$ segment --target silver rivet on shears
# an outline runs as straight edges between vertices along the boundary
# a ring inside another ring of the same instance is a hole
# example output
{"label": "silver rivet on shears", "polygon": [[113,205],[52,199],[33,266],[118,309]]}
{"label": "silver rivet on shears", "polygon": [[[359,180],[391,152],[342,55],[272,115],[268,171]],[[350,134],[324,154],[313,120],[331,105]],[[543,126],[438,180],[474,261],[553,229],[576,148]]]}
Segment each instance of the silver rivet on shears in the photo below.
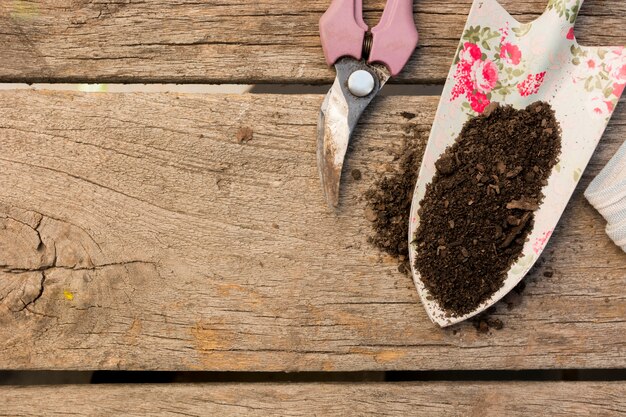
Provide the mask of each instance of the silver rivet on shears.
{"label": "silver rivet on shears", "polygon": [[367,96],[374,90],[375,84],[374,78],[370,72],[363,70],[358,70],[351,74],[348,80],[348,88],[352,94],[358,97],[363,97]]}

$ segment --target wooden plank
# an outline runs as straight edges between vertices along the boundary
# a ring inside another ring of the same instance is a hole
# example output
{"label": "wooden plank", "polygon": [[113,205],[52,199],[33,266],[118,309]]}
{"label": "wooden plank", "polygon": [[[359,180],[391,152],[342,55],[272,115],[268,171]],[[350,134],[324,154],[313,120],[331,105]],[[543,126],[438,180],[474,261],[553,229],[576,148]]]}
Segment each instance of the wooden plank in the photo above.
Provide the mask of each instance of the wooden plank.
{"label": "wooden plank", "polygon": [[[292,1],[284,0],[215,0],[211,2],[158,0],[147,2],[137,2],[129,0],[76,0],[69,5],[55,0],[15,1],[0,2],[0,57],[0,82],[96,82],[257,83],[329,83],[334,77],[334,72],[325,66],[319,41],[318,20],[328,6],[329,0]],[[472,1],[415,0],[415,18],[421,37],[420,46],[404,73],[395,81],[413,83],[430,83],[443,81],[447,74]],[[626,33],[621,29],[626,21],[626,3],[621,0],[586,0],[579,23],[578,38],[584,45],[626,45]],[[547,0],[503,0],[502,4],[518,19],[528,22],[543,11]],[[384,0],[366,1],[366,19],[372,25],[376,23],[385,4]]]}
{"label": "wooden plank", "polygon": [[91,386],[87,385],[38,387],[1,387],[0,393],[3,403],[0,415],[13,417],[62,415],[83,416],[197,416],[217,415],[222,416],[349,416],[392,416],[403,415],[436,417],[441,416],[520,417],[543,415],[570,417],[578,416],[608,417],[626,414],[626,384],[619,382],[511,382],[486,383],[462,382],[391,384],[234,384]]}
{"label": "wooden plank", "polygon": [[[606,238],[602,218],[584,201],[581,190],[620,145],[626,131],[626,108],[622,105],[543,259],[544,266],[532,275],[520,306],[509,311],[504,303],[497,311],[506,328],[488,335],[478,334],[470,323],[442,331],[428,321],[410,278],[398,272],[397,264],[366,243],[370,230],[361,196],[392,160],[391,150],[398,147],[407,133],[425,141],[434,113],[437,97],[393,97],[378,99],[356,135],[346,170],[360,169],[363,180],[344,179],[339,214],[328,213],[320,190],[315,157],[316,122],[322,96],[127,94],[9,91],[0,93],[0,204],[0,295],[2,307],[0,318],[0,368],[19,369],[315,370],[600,368],[626,366],[626,298],[623,291],[626,272],[626,255]],[[253,139],[240,144],[236,137],[241,128],[253,129]],[[412,110],[417,117],[409,122],[399,113]],[[542,276],[547,267],[554,272],[552,277]]]}

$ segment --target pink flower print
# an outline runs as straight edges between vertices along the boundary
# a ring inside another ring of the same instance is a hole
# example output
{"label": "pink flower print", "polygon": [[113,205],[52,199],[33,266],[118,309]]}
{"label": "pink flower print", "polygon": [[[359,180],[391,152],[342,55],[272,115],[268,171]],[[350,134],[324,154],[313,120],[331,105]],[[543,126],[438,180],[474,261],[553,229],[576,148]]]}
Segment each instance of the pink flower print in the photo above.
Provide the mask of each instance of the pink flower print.
{"label": "pink flower print", "polygon": [[571,27],[568,32],[566,36],[567,39],[570,40],[574,40],[575,38],[575,36],[574,27]]}
{"label": "pink flower print", "polygon": [[485,108],[491,103],[485,94],[478,92],[473,92],[469,98],[471,108],[476,112],[480,114],[484,112]]}
{"label": "pink flower print", "polygon": [[546,73],[545,71],[537,74],[529,74],[528,77],[517,85],[517,88],[521,96],[526,97],[532,95],[537,94],[542,84],[543,84]]}
{"label": "pink flower print", "polygon": [[626,82],[626,63],[623,65],[615,69],[614,74],[619,81],[623,81]]}
{"label": "pink flower print", "polygon": [[614,111],[615,107],[614,103],[610,101],[605,100],[605,104],[607,107],[609,113],[612,113]]}
{"label": "pink flower print", "polygon": [[626,83],[626,48],[615,48],[606,56],[606,69],[609,73],[612,78],[619,83]]}
{"label": "pink flower print", "polygon": [[507,38],[509,34],[509,23],[507,22],[504,27],[500,28],[499,30],[502,36],[501,35],[500,43],[504,43]]}
{"label": "pink flower print", "polygon": [[619,98],[622,94],[624,91],[626,87],[626,84],[614,83],[613,86],[613,95]]}
{"label": "pink flower print", "polygon": [[593,77],[597,76],[602,70],[602,65],[594,59],[592,58],[591,58],[583,62],[583,69],[586,77],[592,76]]}
{"label": "pink flower print", "polygon": [[550,230],[543,233],[542,236],[537,238],[533,246],[533,248],[534,252],[538,255],[542,252],[546,244],[550,238],[554,230]]}
{"label": "pink flower print", "polygon": [[493,90],[498,80],[498,70],[495,64],[489,60],[484,61],[476,61],[471,68],[471,77],[475,89],[482,93],[488,93]]}
{"label": "pink flower print", "polygon": [[571,54],[569,50],[563,50],[552,54],[548,56],[549,62],[548,70],[552,70],[559,71],[566,65],[571,61]]}
{"label": "pink flower print", "polygon": [[517,46],[510,43],[503,43],[501,49],[500,58],[504,59],[507,63],[514,65],[518,65],[521,61],[522,55],[520,50]]}
{"label": "pink flower print", "polygon": [[455,83],[451,95],[451,101],[454,100],[460,96],[469,95],[475,88],[474,82],[471,75],[471,69],[473,64],[480,61],[482,57],[482,52],[477,45],[467,42],[459,54],[459,60],[454,77]]}
{"label": "pink flower print", "polygon": [[614,104],[611,102],[606,100],[603,95],[599,95],[591,98],[591,109],[593,113],[598,116],[603,117],[607,116],[611,114],[614,108]]}
{"label": "pink flower print", "polygon": [[544,56],[548,57],[555,52],[550,43],[549,42],[545,42],[535,41],[537,42],[532,42],[526,47],[528,48],[527,53],[532,56]]}

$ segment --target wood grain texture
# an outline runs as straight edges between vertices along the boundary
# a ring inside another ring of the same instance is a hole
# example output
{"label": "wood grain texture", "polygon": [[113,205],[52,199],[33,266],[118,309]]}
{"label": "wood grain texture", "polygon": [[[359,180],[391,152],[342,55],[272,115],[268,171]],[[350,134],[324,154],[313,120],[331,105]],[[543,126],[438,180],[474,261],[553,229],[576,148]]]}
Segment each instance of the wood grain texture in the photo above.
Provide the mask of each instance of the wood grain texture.
{"label": "wood grain texture", "polygon": [[[428,321],[410,278],[398,272],[397,264],[366,243],[370,229],[360,197],[392,162],[392,153],[408,135],[425,142],[438,97],[389,97],[376,101],[355,136],[346,169],[360,169],[364,178],[357,182],[349,175],[343,181],[340,212],[328,213],[320,190],[315,157],[316,120],[322,96],[126,94],[8,91],[0,94],[0,369],[62,369],[251,370],[280,371],[311,370],[595,368],[626,366],[626,256],[605,236],[603,220],[582,197],[581,190],[620,145],[626,132],[626,108],[621,104],[596,155],[538,268],[528,279],[524,297],[499,305],[496,315],[506,323],[503,330],[481,335],[468,323],[443,331]],[[241,144],[236,138],[243,127],[252,129],[252,139]],[[407,110],[417,114],[412,121],[400,115]]]}
{"label": "wood grain texture", "polygon": [[568,417],[605,417],[623,415],[626,411],[626,385],[622,382],[565,382],[483,383],[463,382],[441,383],[365,384],[225,384],[120,386],[116,385],[92,386],[85,385],[60,387],[0,388],[0,396],[3,400],[0,416],[90,416],[94,417],[125,416],[243,416],[388,416],[409,415],[417,417],[522,417],[544,415]]}
{"label": "wood grain texture", "polygon": [[[216,0],[199,2],[195,0],[154,0],[149,2],[125,0],[75,0],[68,2],[53,0],[12,0],[0,2],[0,81],[9,82],[63,81],[68,82],[285,83],[330,83],[335,73],[325,65],[318,35],[318,20],[329,5],[329,0],[290,1],[286,0]],[[472,1],[415,0],[415,20],[420,33],[420,46],[406,69],[396,82],[423,83],[442,82],[446,77]],[[621,0],[587,0],[578,23],[577,35],[581,44],[602,46],[626,44],[626,32],[619,30],[626,23],[626,3]],[[521,21],[530,21],[544,10],[547,0],[502,0],[503,6]],[[365,1],[365,16],[370,26],[376,24],[385,4],[384,0]]]}

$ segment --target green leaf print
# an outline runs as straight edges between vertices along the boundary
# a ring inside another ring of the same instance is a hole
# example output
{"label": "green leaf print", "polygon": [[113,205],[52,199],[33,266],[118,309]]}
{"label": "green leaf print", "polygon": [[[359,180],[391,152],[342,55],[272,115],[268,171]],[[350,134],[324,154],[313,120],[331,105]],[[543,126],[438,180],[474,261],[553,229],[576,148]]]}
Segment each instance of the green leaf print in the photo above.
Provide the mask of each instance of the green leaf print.
{"label": "green leaf print", "polygon": [[470,26],[464,33],[462,38],[463,40],[475,43],[480,39],[480,35],[479,37],[481,27],[479,26],[476,27]]}
{"label": "green leaf print", "polygon": [[463,42],[461,42],[458,48],[455,57],[454,62],[455,66],[460,60],[460,54],[463,48]]}
{"label": "green leaf print", "polygon": [[535,256],[531,254],[528,254],[517,262],[511,269],[511,273],[517,276],[521,275],[523,273],[534,264],[535,258]]}
{"label": "green leaf print", "polygon": [[581,47],[574,45],[573,44],[570,48],[570,50],[573,56],[578,57],[585,57],[587,56],[587,52],[582,49]]}
{"label": "green leaf print", "polygon": [[573,5],[569,6],[567,5],[572,1],[568,0],[550,0],[548,4],[548,10],[555,10],[560,17],[564,17],[568,22],[573,24],[575,21],[581,6],[581,0],[577,0]]}
{"label": "green leaf print", "polygon": [[491,46],[489,45],[489,41],[500,37],[500,32],[494,31],[487,27],[475,26],[470,26],[464,33],[462,39],[475,44],[480,45],[485,49],[490,50]]}
{"label": "green leaf print", "polygon": [[571,14],[569,18],[569,23],[573,24],[574,23],[575,23],[579,10],[580,4],[576,4],[571,10],[570,12]]}
{"label": "green leaf print", "polygon": [[531,29],[532,27],[532,23],[526,23],[528,24],[523,24],[521,25],[517,28],[513,28],[512,30],[515,34],[518,37],[522,37],[526,35]]}

